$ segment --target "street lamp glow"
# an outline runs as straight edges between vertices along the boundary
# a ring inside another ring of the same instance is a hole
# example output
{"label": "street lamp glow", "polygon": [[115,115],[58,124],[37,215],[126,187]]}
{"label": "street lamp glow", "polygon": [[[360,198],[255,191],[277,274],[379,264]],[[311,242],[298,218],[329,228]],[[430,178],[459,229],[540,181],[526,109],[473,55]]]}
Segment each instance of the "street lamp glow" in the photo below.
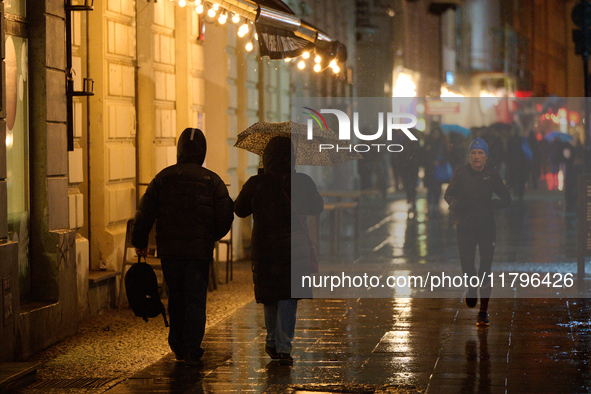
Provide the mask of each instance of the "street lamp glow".
{"label": "street lamp glow", "polygon": [[302,60],[301,59],[298,63],[298,65],[297,65],[300,70],[303,70],[306,66],[305,62]]}
{"label": "street lamp glow", "polygon": [[246,51],[251,52],[254,48],[254,46],[252,42],[250,40],[246,45],[245,47]]}
{"label": "street lamp glow", "polygon": [[233,14],[232,19],[231,19],[234,24],[238,24],[239,23],[241,19],[239,15],[237,14]]}

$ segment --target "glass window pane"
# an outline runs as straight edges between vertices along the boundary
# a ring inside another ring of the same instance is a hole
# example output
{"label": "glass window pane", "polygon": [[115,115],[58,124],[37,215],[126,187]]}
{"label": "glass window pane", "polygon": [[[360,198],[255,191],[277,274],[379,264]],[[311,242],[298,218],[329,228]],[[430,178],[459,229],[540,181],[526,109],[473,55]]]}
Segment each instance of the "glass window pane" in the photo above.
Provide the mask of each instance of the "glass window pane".
{"label": "glass window pane", "polygon": [[21,295],[27,295],[30,291],[30,269],[28,252],[29,244],[29,176],[28,143],[28,62],[27,38],[6,35],[6,108],[7,112],[6,119],[7,175],[8,205],[8,227],[10,240],[18,241],[19,247],[19,275]]}

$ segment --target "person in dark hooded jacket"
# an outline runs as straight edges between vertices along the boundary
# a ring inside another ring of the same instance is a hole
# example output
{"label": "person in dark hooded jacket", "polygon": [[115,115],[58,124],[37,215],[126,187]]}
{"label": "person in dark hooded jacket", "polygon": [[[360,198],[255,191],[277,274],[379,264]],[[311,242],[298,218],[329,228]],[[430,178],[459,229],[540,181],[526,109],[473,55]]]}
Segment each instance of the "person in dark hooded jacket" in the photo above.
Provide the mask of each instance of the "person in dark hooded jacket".
{"label": "person in dark hooded jacket", "polygon": [[[253,215],[252,248],[251,252],[253,277],[256,302],[264,304],[264,310],[267,333],[266,342],[266,352],[274,359],[279,359],[280,363],[290,364],[293,360],[290,354],[295,330],[297,299],[292,297],[292,290],[298,294],[298,298],[311,297],[311,291],[306,295],[306,289],[302,289],[302,275],[309,275],[311,271],[310,252],[310,242],[306,226],[306,215],[318,215],[323,209],[323,200],[317,190],[314,182],[308,175],[295,172],[293,147],[288,137],[275,137],[266,146],[263,156],[263,173],[252,177],[245,183],[235,203],[235,214],[243,218]],[[300,220],[296,217],[294,211],[300,216]]]}
{"label": "person in dark hooded jacket", "polygon": [[216,174],[202,166],[206,155],[206,138],[200,129],[186,128],[180,136],[177,148],[177,164],[168,167],[159,172],[148,186],[138,205],[132,235],[132,243],[136,248],[137,255],[146,255],[149,234],[155,221],[156,223],[157,256],[161,259],[164,277],[169,289],[169,301],[168,310],[170,317],[169,345],[179,361],[184,360],[190,365],[201,365],[201,358],[204,352],[201,345],[205,329],[206,317],[206,299],[210,263],[212,259],[215,242],[227,234],[233,221],[233,202],[222,179]]}

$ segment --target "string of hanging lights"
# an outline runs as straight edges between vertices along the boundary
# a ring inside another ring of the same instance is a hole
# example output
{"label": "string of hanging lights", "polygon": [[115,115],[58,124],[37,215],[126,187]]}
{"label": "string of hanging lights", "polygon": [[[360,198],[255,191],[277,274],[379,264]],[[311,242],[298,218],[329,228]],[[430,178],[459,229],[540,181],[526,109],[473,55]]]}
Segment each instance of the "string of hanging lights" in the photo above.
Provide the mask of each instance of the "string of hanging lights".
{"label": "string of hanging lights", "polygon": [[[239,38],[247,38],[244,47],[247,52],[252,52],[255,47],[254,42],[260,40],[256,30],[263,27],[267,30],[279,29],[290,33],[291,38],[277,40],[273,37],[270,41],[274,45],[277,41],[288,42],[287,47],[292,48],[294,42],[307,42],[311,48],[303,51],[295,56],[291,57],[280,55],[285,62],[295,64],[298,69],[303,70],[310,66],[314,72],[319,73],[330,68],[334,74],[339,74],[341,70],[339,63],[346,55],[346,48],[341,44],[333,40],[321,31],[302,21],[294,15],[257,4],[255,0],[168,0],[175,3],[180,7],[192,6],[197,14],[203,15],[205,22],[223,25],[230,19],[232,23],[238,26],[237,33]],[[269,41],[268,34],[264,34],[263,38]],[[259,46],[265,45],[259,41]],[[274,54],[275,58],[279,55]]]}

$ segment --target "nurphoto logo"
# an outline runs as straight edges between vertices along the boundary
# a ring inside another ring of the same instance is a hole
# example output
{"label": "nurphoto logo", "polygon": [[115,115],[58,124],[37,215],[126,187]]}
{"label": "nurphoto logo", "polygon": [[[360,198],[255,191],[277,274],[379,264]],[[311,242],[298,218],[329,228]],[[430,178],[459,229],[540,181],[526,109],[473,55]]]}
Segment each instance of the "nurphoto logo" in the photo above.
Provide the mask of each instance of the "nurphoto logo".
{"label": "nurphoto logo", "polygon": [[[363,153],[372,150],[379,152],[383,150],[394,153],[403,151],[403,145],[395,143],[390,144],[380,143],[368,144],[364,143],[358,144],[351,144],[351,130],[356,138],[363,141],[375,141],[382,137],[385,128],[387,141],[392,141],[394,137],[394,130],[401,130],[410,140],[415,141],[419,140],[408,129],[415,127],[417,123],[417,119],[415,115],[408,113],[378,112],[378,130],[373,134],[365,134],[360,131],[359,126],[359,113],[354,112],[352,125],[349,117],[344,111],[333,109],[321,109],[319,112],[309,107],[302,107],[311,112],[303,112],[311,117],[307,122],[307,140],[314,140],[314,122],[323,130],[328,131],[327,123],[322,114],[332,114],[337,117],[338,125],[338,139],[341,141],[348,141],[348,144],[333,144],[323,143],[319,144],[319,152],[326,150],[346,151]],[[410,123],[399,123],[404,118],[410,119]]]}

